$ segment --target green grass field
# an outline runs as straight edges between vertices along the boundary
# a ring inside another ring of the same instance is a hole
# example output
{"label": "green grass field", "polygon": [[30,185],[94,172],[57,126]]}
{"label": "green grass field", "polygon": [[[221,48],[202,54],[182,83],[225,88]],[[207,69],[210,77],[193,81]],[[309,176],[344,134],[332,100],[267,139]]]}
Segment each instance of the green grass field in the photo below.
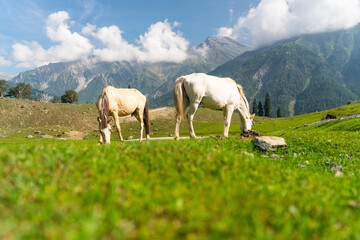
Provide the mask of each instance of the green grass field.
{"label": "green grass field", "polygon": [[[342,116],[360,113],[360,101],[338,109],[288,118],[271,119],[257,118],[253,129],[264,134],[285,137],[288,149],[267,153],[256,150],[249,139],[240,139],[239,122],[232,122],[230,138],[222,140],[211,138],[174,141],[118,142],[114,131],[111,145],[97,146],[96,132],[92,132],[88,139],[76,141],[52,139],[25,139],[24,135],[30,133],[35,129],[15,129],[5,138],[0,138],[0,239],[7,239],[360,239],[360,119],[350,119],[309,126],[303,125],[318,121],[328,112]],[[221,135],[223,128],[222,122],[211,122],[195,121],[195,131],[198,136]],[[174,120],[158,119],[153,121],[152,129],[158,129],[153,136],[167,136],[173,133]],[[336,178],[328,163],[336,163],[344,168],[342,176]],[[137,123],[127,123],[122,125],[125,137],[130,127],[134,129],[134,138],[138,136]],[[181,128],[181,135],[187,136],[187,127],[185,122]],[[274,159],[269,156],[274,153],[281,157]]]}

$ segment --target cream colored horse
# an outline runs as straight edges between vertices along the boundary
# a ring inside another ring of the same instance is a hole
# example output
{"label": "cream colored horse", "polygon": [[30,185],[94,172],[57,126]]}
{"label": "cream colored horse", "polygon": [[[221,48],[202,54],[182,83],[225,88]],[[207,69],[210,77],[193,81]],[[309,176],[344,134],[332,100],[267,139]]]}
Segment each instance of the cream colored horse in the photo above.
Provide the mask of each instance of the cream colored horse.
{"label": "cream colored horse", "polygon": [[111,127],[109,123],[110,121],[109,117],[111,116],[114,118],[116,127],[120,138],[120,141],[123,142],[123,138],[121,132],[119,116],[123,116],[134,115],[140,123],[140,141],[142,141],[143,132],[144,124],[145,122],[146,139],[150,139],[149,122],[149,118],[148,103],[146,97],[136,89],[118,89],[111,86],[107,86],[102,92],[99,96],[96,104],[100,115],[98,119],[99,123],[100,135],[99,144],[103,143],[108,144],[110,143]]}
{"label": "cream colored horse", "polygon": [[221,78],[200,73],[194,73],[189,75],[180,77],[176,80],[173,94],[174,98],[174,102],[176,109],[176,123],[174,137],[176,141],[179,137],[179,126],[185,111],[189,105],[189,110],[187,114],[190,137],[196,137],[192,123],[194,115],[199,105],[212,109],[222,109],[224,118],[224,126],[223,137],[228,137],[231,118],[234,110],[238,110],[241,121],[241,130],[251,130],[254,114],[250,116],[249,105],[245,96],[241,85],[236,84],[236,82],[229,78]]}

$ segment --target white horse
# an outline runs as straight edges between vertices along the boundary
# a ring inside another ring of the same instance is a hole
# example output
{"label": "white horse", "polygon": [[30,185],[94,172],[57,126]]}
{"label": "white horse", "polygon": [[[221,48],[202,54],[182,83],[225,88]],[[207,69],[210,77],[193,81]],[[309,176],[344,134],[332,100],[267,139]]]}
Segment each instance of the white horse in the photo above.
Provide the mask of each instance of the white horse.
{"label": "white horse", "polygon": [[115,123],[121,142],[123,142],[123,138],[121,132],[119,116],[123,116],[134,115],[140,123],[140,143],[142,140],[144,124],[145,122],[146,139],[150,139],[149,120],[149,116],[148,103],[146,97],[136,89],[119,89],[109,86],[103,90],[99,96],[96,104],[100,115],[98,118],[99,124],[100,133],[100,138],[98,144],[102,144],[104,138],[105,144],[109,144],[110,142],[111,129],[109,116],[113,116]]}
{"label": "white horse", "polygon": [[195,73],[180,77],[176,80],[173,93],[176,112],[176,123],[174,137],[176,141],[179,137],[179,126],[187,107],[190,106],[187,115],[188,120],[190,137],[196,138],[192,123],[194,115],[199,105],[212,109],[222,109],[224,118],[224,126],[223,137],[228,137],[231,117],[235,109],[239,112],[241,123],[241,130],[251,130],[252,125],[252,121],[255,115],[256,114],[250,115],[249,106],[248,102],[245,96],[241,85],[236,84],[236,82],[229,78],[221,78],[200,73]]}

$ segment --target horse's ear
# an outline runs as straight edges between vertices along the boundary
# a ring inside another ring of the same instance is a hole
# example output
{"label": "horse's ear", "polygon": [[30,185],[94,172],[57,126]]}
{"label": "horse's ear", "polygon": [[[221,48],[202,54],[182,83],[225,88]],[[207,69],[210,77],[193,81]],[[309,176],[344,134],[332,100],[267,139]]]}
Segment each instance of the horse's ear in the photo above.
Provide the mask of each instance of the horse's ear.
{"label": "horse's ear", "polygon": [[254,114],[252,114],[250,118],[253,120],[255,116],[255,112]]}

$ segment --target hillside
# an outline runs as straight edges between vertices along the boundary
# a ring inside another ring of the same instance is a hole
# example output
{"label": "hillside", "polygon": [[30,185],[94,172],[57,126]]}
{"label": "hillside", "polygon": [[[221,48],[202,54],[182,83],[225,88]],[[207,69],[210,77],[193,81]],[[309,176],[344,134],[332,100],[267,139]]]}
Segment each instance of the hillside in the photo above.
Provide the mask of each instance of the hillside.
{"label": "hillside", "polygon": [[[51,103],[41,102],[23,99],[3,98],[0,102],[0,128],[5,129],[17,129],[40,128],[48,128],[54,126],[63,127],[78,131],[86,132],[98,129],[98,121],[97,123],[98,112],[95,104],[73,104]],[[150,109],[150,121],[158,119],[175,121],[175,109],[172,107],[161,107],[163,108]],[[195,115],[195,120],[200,121],[213,121],[222,122],[222,112],[205,109],[199,109],[199,113]],[[120,120],[122,123],[135,122],[134,126],[138,125],[137,121],[135,117],[127,116],[129,117],[121,117]],[[238,120],[238,115],[234,117]],[[159,129],[159,126],[154,127]]]}
{"label": "hillside", "polygon": [[270,93],[273,113],[275,117],[277,108],[280,107],[285,116],[297,115],[337,107],[359,99],[360,91],[359,65],[360,61],[360,25],[352,29],[335,32],[303,36],[279,43],[269,47],[246,53],[220,66],[209,74],[220,76],[230,76],[243,86],[247,97],[250,103],[255,99],[264,103],[266,92]]}
{"label": "hillside", "polygon": [[72,62],[51,64],[21,73],[10,81],[14,84],[20,82],[24,82],[30,84],[36,89],[58,96],[63,95],[65,91],[71,89],[76,90],[79,94],[79,103],[91,103],[95,102],[99,94],[105,86],[110,85],[117,87],[126,88],[130,85],[132,88],[136,88],[151,98],[150,107],[161,106],[161,103],[157,103],[157,99],[162,96],[167,94],[171,91],[173,82],[178,76],[194,72],[208,72],[214,69],[220,65],[248,50],[248,47],[244,46],[229,38],[209,38],[199,45],[191,47],[188,52],[189,58],[180,64],[176,63],[130,63],[125,61],[121,62],[99,62],[96,58],[92,57],[83,60]]}
{"label": "hillside", "polygon": [[[49,103],[20,99],[4,98],[0,100],[0,112],[1,116],[7,116],[0,118],[0,135],[5,136],[5,132],[11,132],[22,129],[30,133],[35,131],[31,129],[54,129],[79,132],[88,133],[98,129],[98,124],[97,120],[98,114],[95,104],[71,104]],[[329,113],[341,117],[345,117],[351,115],[360,114],[360,101],[334,109],[297,116],[289,118],[274,118],[270,119],[262,117],[256,117],[253,128],[264,133],[271,131],[290,131],[295,127],[320,121],[322,117]],[[150,114],[151,132],[157,136],[168,136],[173,133],[174,128],[175,110],[173,107],[164,107],[162,108],[150,109]],[[204,129],[199,136],[212,134],[214,130],[211,124],[216,123],[220,130],[220,135],[223,128],[223,115],[221,111],[199,108],[194,119],[195,130]],[[129,134],[129,129],[138,129],[138,123],[134,116],[120,118],[122,124],[127,127],[123,129],[127,137]],[[231,130],[237,133],[240,131],[238,114],[234,113],[232,119]],[[182,121],[182,130],[186,137],[188,133],[187,121]],[[274,125],[271,130],[262,123],[265,121],[272,121]],[[138,130],[134,130],[136,136]]]}

